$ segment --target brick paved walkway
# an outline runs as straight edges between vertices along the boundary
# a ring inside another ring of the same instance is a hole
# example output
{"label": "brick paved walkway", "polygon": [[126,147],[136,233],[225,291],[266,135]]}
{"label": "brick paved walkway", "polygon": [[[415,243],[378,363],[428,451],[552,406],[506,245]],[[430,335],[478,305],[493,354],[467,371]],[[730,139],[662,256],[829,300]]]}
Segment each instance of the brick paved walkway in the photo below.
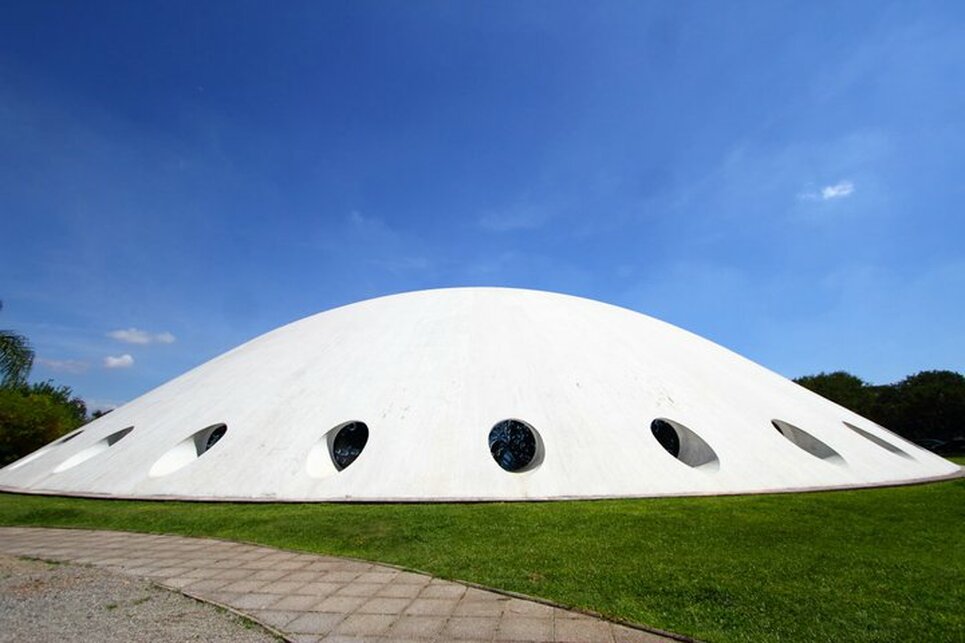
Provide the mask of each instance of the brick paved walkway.
{"label": "brick paved walkway", "polygon": [[0,553],[93,565],[125,574],[146,578],[199,599],[229,607],[275,630],[291,641],[577,641],[621,643],[651,643],[670,639],[554,607],[375,564],[224,541],[173,536],[100,531],[27,528],[0,528]]}

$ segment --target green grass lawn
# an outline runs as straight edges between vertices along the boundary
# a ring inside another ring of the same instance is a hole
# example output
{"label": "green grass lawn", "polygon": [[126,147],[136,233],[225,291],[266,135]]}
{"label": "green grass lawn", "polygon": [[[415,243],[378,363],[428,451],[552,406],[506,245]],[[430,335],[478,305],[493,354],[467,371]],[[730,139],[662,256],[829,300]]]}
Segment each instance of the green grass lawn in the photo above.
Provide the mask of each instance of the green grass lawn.
{"label": "green grass lawn", "polygon": [[0,494],[0,524],[103,528],[219,537],[387,562],[440,575],[519,592],[712,641],[965,641],[965,478],[949,482],[889,489],[732,497],[563,502],[412,505],[250,504],[139,502],[53,498]]}

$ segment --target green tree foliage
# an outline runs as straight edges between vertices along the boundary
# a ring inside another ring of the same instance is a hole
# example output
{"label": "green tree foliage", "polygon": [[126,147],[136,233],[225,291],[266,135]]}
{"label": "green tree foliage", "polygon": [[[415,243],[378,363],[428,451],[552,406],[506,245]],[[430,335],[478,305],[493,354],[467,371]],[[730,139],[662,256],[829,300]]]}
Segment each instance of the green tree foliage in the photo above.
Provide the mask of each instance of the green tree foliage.
{"label": "green tree foliage", "polygon": [[884,421],[901,428],[902,434],[913,439],[932,438],[947,440],[965,435],[965,376],[951,371],[925,371],[908,377],[896,384],[878,390],[874,413]]}
{"label": "green tree foliage", "polygon": [[844,371],[831,372],[797,378],[795,382],[822,396],[862,415],[868,416],[872,411],[875,400],[875,393],[872,387],[860,378]]}
{"label": "green tree foliage", "polygon": [[86,406],[82,400],[73,396],[70,388],[66,386],[56,386],[49,381],[27,385],[0,387],[0,466],[4,466],[37,449],[80,426],[87,421]]}
{"label": "green tree foliage", "polygon": [[[25,337],[11,330],[0,330],[0,386],[9,386],[25,384],[31,369],[34,355],[29,343]],[[0,309],[2,309],[2,302],[0,302]]]}
{"label": "green tree foliage", "polygon": [[873,386],[846,372],[839,371],[797,378],[797,383],[890,429],[909,439],[932,438],[947,441],[965,434],[965,376],[952,371],[925,371],[909,376],[897,383],[879,386]]}
{"label": "green tree foliage", "polygon": [[0,335],[0,466],[4,466],[39,448],[81,425],[87,421],[87,411],[84,402],[73,395],[70,387],[54,385],[51,381],[27,384],[27,378],[32,366],[34,354],[25,337],[9,330],[1,330]]}

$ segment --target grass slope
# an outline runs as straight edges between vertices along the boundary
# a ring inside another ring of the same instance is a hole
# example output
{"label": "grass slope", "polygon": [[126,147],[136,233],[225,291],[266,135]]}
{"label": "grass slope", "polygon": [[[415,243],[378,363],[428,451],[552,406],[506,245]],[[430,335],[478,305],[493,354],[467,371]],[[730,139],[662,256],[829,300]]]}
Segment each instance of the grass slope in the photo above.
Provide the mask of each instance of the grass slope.
{"label": "grass slope", "polygon": [[901,488],[806,494],[610,501],[452,505],[212,504],[111,501],[0,495],[0,524],[103,528],[221,537],[302,550],[377,560],[537,596],[713,641],[932,641],[965,640],[965,479],[950,482]]}

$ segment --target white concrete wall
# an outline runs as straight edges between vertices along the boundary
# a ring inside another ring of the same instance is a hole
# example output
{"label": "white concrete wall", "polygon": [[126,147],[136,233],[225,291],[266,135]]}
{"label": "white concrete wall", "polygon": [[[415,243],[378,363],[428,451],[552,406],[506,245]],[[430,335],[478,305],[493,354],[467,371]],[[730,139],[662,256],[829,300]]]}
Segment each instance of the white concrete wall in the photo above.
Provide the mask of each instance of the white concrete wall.
{"label": "white concrete wall", "polygon": [[[77,438],[0,470],[0,487],[10,490],[147,497],[337,500],[525,499],[735,493],[908,482],[956,474],[959,467],[711,342],[639,313],[589,300],[538,291],[486,288],[419,291],[361,302],[309,317],[257,338],[177,378],[88,425]],[[538,429],[546,449],[542,465],[526,473],[506,473],[491,457],[486,439],[494,423],[507,418],[522,419]],[[686,426],[715,450],[718,466],[693,468],[672,457],[654,440],[649,423],[659,416]],[[312,450],[331,428],[350,420],[366,422],[370,439],[358,460],[339,473]],[[152,477],[149,473],[159,459],[200,429],[223,422],[229,432],[209,452],[170,474]],[[777,418],[808,432],[840,454],[840,460],[821,460],[794,445],[771,426]],[[133,432],[79,465],[54,473],[60,464],[130,425]],[[904,450],[908,456],[897,455],[846,427],[846,421]]]}

